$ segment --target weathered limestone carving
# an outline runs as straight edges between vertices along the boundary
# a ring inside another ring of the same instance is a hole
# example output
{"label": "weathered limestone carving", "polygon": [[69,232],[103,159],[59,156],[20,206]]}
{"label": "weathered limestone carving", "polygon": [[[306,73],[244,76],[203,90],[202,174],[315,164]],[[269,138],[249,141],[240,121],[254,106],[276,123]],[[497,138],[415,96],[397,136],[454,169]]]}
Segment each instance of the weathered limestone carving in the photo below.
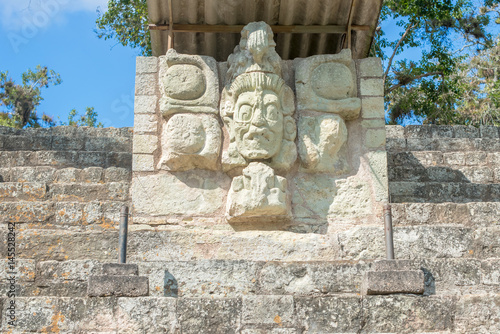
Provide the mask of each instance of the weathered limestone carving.
{"label": "weathered limestone carving", "polygon": [[337,115],[326,115],[317,116],[302,116],[299,121],[298,127],[299,135],[299,154],[301,158],[301,166],[305,171],[314,172],[327,172],[337,174],[345,173],[348,169],[348,164],[346,160],[346,155],[345,148],[340,152],[347,140],[347,129],[344,120]]}
{"label": "weathered limestone carving", "polygon": [[[241,41],[227,61],[216,63],[213,58],[178,54],[173,49],[164,56],[138,61],[133,149],[133,163],[132,202],[141,224],[167,224],[169,230],[192,224],[194,229],[207,230],[213,225],[217,230],[224,219],[232,225],[220,231],[224,235],[251,230],[255,237],[242,233],[237,238],[254,246],[256,238],[269,232],[310,234],[337,233],[350,224],[371,223],[381,212],[381,203],[387,201],[387,181],[383,100],[380,94],[382,68],[378,60],[352,60],[348,50],[335,55],[322,55],[287,61],[280,60],[270,27],[262,22],[248,24],[241,32]],[[205,256],[219,256],[219,244],[209,241],[197,251]]]}
{"label": "weathered limestone carving", "polygon": [[262,163],[256,162],[252,162],[243,171],[243,175],[234,178],[228,196],[226,211],[226,217],[229,222],[248,221],[255,219],[259,220],[263,215],[267,220],[287,218],[291,216],[290,202],[286,195],[287,191],[287,180],[283,177],[275,175],[273,169]]}
{"label": "weathered limestone carving", "polygon": [[227,171],[239,167],[245,167],[252,161],[259,161],[267,163],[272,167],[282,171],[289,169],[296,159],[297,153],[294,141],[296,134],[296,125],[292,116],[295,108],[293,91],[285,83],[281,76],[280,58],[274,49],[275,45],[270,27],[263,22],[255,22],[246,26],[243,30],[240,44],[229,58],[228,84],[224,89],[221,97],[220,114],[226,126],[230,141],[229,146],[223,153],[222,159],[223,169]]}
{"label": "weathered limestone carving", "polygon": [[273,73],[282,76],[281,65],[281,59],[275,50],[276,43],[274,42],[272,29],[266,23],[262,22],[254,22],[250,23],[243,28],[239,45],[235,47],[233,52],[228,59],[229,69],[226,76],[228,82],[232,82],[239,75],[246,72],[260,72]]}
{"label": "weathered limestone carving", "polygon": [[159,103],[161,112],[166,116],[179,112],[208,113],[216,114],[219,100],[218,75],[216,61],[212,57],[192,55],[177,54],[175,50],[170,49],[165,56],[160,56],[159,83],[161,98]]}
{"label": "weathered limestone carving", "polygon": [[249,162],[267,160],[270,166],[282,170],[290,168],[297,156],[294,140],[296,136],[296,125],[292,116],[294,109],[293,91],[277,75],[258,72],[253,72],[239,75],[229,88],[225,88],[222,95],[221,116],[228,130],[230,143],[227,151],[223,153],[222,161],[224,170],[229,170],[233,168],[246,166]]}
{"label": "weathered limestone carving", "polygon": [[357,88],[355,80],[355,65],[352,59],[350,50],[344,49],[339,54],[331,55],[320,55],[310,57],[297,61],[295,77],[297,97],[297,111],[313,111],[333,113],[340,115],[345,120],[349,120],[356,119],[359,115],[361,108],[361,100],[357,97]]}
{"label": "weathered limestone carving", "polygon": [[163,124],[162,135],[162,156],[158,168],[175,171],[179,171],[197,168],[213,170],[217,170],[221,143],[221,130],[218,122],[214,116],[203,114],[177,114],[172,116],[166,124]]}
{"label": "weathered limestone carving", "polygon": [[274,48],[275,44],[271,28],[265,22],[256,22],[246,25],[241,33],[241,41],[228,60],[229,69],[226,78],[227,84],[222,93],[220,107],[220,114],[229,135],[229,144],[222,156],[222,168],[233,175],[244,174],[234,178],[228,195],[226,214],[228,221],[252,221],[291,218],[290,202],[287,198],[287,182],[285,178],[275,175],[275,171],[284,172],[290,169],[297,157],[297,150],[294,142],[297,132],[295,121],[292,116],[295,110],[294,95],[292,90],[282,78],[280,59]]}
{"label": "weathered limestone carving", "polygon": [[296,69],[295,78],[297,97],[297,109],[303,113],[312,112],[320,112],[329,114],[318,116],[301,116],[299,123],[299,152],[303,169],[310,172],[327,172],[339,175],[347,172],[349,168],[346,157],[345,145],[348,134],[344,120],[353,120],[359,117],[361,106],[361,100],[357,97],[356,70],[355,65],[351,57],[351,51],[346,49],[335,55],[318,55],[295,61]]}

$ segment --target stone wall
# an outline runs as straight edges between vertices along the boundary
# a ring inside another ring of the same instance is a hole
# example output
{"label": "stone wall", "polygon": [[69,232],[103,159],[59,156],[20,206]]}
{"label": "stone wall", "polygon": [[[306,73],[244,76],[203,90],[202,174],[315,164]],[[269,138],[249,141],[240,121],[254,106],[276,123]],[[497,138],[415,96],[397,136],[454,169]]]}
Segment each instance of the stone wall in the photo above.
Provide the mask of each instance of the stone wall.
{"label": "stone wall", "polygon": [[[290,133],[277,140],[264,138],[263,142],[281,142],[280,152],[270,158],[244,158],[233,145],[237,146],[235,130],[228,125],[234,122],[227,111],[234,102],[230,99],[231,73],[239,66],[230,62],[216,62],[212,58],[177,54],[173,49],[167,55],[159,57],[137,57],[133,158],[132,200],[134,208],[134,223],[164,225],[164,230],[186,231],[186,225],[190,230],[189,242],[204,244],[204,254],[196,254],[197,258],[284,260],[323,260],[337,257],[330,248],[313,250],[306,258],[304,251],[312,244],[331,244],[336,242],[333,233],[354,225],[369,225],[381,220],[383,203],[387,202],[387,183],[382,79],[383,72],[380,60],[376,58],[353,60],[348,49],[336,55],[327,55],[284,61],[276,54],[275,65],[281,67],[274,79],[281,80],[290,109],[281,122]],[[248,170],[242,179],[242,169],[263,160],[273,169],[272,187],[265,183],[260,186],[270,193],[278,192],[283,195],[287,213],[280,212],[278,205],[250,209],[260,197],[248,189],[234,191],[233,186],[245,180],[246,185],[257,183],[255,174],[265,174],[262,169],[255,173]],[[319,87],[336,87],[343,93],[333,97],[315,91]],[[171,98],[182,94],[197,94],[197,88],[206,86],[205,93],[199,98]],[[257,236],[266,241],[267,247],[254,249]],[[223,240],[230,244],[230,249],[214,247]],[[181,75],[200,80],[192,83]],[[206,232],[207,228],[215,232],[211,237]],[[235,233],[243,230],[255,231],[246,233]],[[248,146],[258,145],[249,140]]]}
{"label": "stone wall", "polygon": [[[117,239],[115,229],[119,221],[120,206],[129,203],[129,190],[131,175],[131,154],[132,132],[130,128],[112,129],[57,127],[50,129],[35,129],[17,130],[0,126],[0,219],[2,240],[6,240],[8,223],[15,223],[16,239],[16,256],[20,270],[17,295],[22,296],[86,296],[86,275],[91,272],[96,261],[111,261],[116,259]],[[2,258],[2,277],[6,275],[7,260],[5,254]],[[6,243],[1,242],[2,255],[7,253]],[[4,295],[7,288],[6,282],[2,281],[1,289]]]}
{"label": "stone wall", "polygon": [[[390,193],[393,204],[396,267],[424,270],[426,283],[424,296],[408,295],[364,296],[360,294],[363,276],[369,270],[383,267],[385,262],[374,262],[385,257],[382,221],[340,229],[328,242],[298,243],[291,233],[288,242],[258,236],[259,230],[228,234],[223,225],[179,219],[171,226],[131,219],[127,261],[139,264],[139,275],[149,277],[149,295],[145,297],[86,297],[88,277],[99,273],[103,263],[116,261],[119,211],[122,204],[128,203],[131,174],[131,131],[127,129],[79,129],[62,127],[50,129],[20,130],[0,128],[0,235],[6,241],[9,223],[15,221],[17,270],[16,281],[16,327],[9,326],[8,267],[6,242],[0,244],[2,255],[2,331],[13,333],[37,332],[88,333],[375,333],[495,333],[500,331],[500,194],[500,144],[498,128],[441,127],[419,126],[387,126],[387,143]],[[318,253],[326,255],[315,261],[295,261],[300,258],[316,258]],[[231,259],[235,252],[247,254],[240,260]],[[310,234],[297,231],[303,240]],[[192,238],[204,231],[204,238]]]}

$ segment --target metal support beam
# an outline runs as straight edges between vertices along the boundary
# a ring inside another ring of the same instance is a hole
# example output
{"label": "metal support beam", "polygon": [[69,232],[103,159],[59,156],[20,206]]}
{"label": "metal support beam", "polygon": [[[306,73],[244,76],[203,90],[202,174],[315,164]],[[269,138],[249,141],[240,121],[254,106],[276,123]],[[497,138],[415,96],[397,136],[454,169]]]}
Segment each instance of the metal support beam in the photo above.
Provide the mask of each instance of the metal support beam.
{"label": "metal support beam", "polygon": [[[347,41],[347,48],[350,49],[351,49],[351,40],[352,32],[353,28],[352,23],[354,13],[356,4],[356,0],[352,0],[349,15],[348,22],[346,27],[347,35],[346,37]],[[345,39],[344,41],[344,48],[345,46]]]}
{"label": "metal support beam", "polygon": [[173,15],[172,0],[168,0],[169,10],[169,20],[168,31],[169,29],[168,36],[167,49],[173,49],[174,47],[174,39],[173,20]]}
{"label": "metal support beam", "polygon": [[[244,26],[245,25],[215,25],[193,24],[173,24],[171,28],[169,24],[161,25],[149,24],[149,29],[152,30],[171,30],[174,32],[189,32],[212,33],[240,33]],[[316,33],[319,34],[323,33],[330,34],[343,34],[347,32],[346,26],[332,25],[313,25],[309,26],[297,25],[273,25],[271,27],[274,33],[280,34],[281,33],[297,33],[312,34]],[[358,25],[350,25],[351,30],[360,30],[369,31],[371,26],[364,25],[356,26]]]}
{"label": "metal support beam", "polygon": [[120,215],[119,238],[119,252],[118,263],[126,263],[127,238],[128,230],[128,207],[124,205],[121,209]]}
{"label": "metal support beam", "polygon": [[388,260],[394,260],[394,248],[393,239],[392,218],[391,205],[387,203],[384,207],[384,220],[385,226],[384,230],[385,234],[386,252],[386,256]]}

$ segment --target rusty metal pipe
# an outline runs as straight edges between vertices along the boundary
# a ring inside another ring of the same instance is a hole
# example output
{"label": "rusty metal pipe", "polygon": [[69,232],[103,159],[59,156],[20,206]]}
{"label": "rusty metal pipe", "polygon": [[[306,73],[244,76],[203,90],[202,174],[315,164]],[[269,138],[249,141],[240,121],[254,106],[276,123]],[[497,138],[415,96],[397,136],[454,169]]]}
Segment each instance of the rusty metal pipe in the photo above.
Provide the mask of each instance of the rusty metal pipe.
{"label": "rusty metal pipe", "polygon": [[120,214],[119,240],[119,246],[118,263],[126,263],[127,238],[128,230],[128,207],[126,206],[122,206]]}
{"label": "rusty metal pipe", "polygon": [[384,220],[385,226],[384,230],[385,234],[386,252],[386,256],[388,260],[394,260],[394,247],[393,238],[392,217],[391,206],[390,204],[386,204],[385,206],[384,204]]}

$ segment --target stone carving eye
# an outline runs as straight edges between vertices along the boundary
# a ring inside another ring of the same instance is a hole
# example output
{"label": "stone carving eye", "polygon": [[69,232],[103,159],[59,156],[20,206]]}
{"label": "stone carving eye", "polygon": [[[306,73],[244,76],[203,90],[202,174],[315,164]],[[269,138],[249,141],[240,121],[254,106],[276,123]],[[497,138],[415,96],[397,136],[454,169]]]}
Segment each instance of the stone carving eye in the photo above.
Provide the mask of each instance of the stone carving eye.
{"label": "stone carving eye", "polygon": [[252,114],[252,108],[251,106],[247,104],[242,104],[244,105],[241,105],[236,114],[236,120],[242,122],[248,122],[251,120]]}
{"label": "stone carving eye", "polygon": [[277,121],[279,117],[279,113],[278,109],[275,104],[271,104],[266,106],[266,117],[268,120]]}

